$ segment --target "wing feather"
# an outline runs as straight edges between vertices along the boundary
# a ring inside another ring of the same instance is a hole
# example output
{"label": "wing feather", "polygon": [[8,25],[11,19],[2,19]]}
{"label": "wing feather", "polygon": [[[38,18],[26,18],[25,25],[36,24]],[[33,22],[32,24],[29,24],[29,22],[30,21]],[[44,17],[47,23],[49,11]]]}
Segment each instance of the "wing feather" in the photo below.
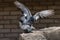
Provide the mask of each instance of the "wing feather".
{"label": "wing feather", "polygon": [[54,14],[54,10],[46,10],[38,12],[33,16],[35,20],[39,19],[40,16],[42,18],[50,16]]}
{"label": "wing feather", "polygon": [[14,3],[17,7],[21,9],[23,13],[23,15],[27,17],[27,20],[32,16],[30,11],[26,6],[21,3],[17,1],[14,2]]}

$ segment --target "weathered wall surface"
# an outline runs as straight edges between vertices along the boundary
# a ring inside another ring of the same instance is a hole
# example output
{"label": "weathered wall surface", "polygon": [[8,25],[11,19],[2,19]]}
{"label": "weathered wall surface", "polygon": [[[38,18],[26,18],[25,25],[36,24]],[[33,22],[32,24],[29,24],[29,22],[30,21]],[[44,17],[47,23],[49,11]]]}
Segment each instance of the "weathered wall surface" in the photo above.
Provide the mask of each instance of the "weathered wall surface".
{"label": "weathered wall surface", "polygon": [[[21,12],[13,3],[15,0],[0,0],[0,40],[18,40],[19,36],[18,35],[22,32],[19,27],[18,24],[19,19]],[[55,26],[60,26],[60,0],[18,0],[27,6],[31,11],[33,15],[37,12],[42,10],[49,9],[54,9],[55,11],[55,15],[47,18],[41,19],[34,23],[34,26],[38,29],[46,27]]]}

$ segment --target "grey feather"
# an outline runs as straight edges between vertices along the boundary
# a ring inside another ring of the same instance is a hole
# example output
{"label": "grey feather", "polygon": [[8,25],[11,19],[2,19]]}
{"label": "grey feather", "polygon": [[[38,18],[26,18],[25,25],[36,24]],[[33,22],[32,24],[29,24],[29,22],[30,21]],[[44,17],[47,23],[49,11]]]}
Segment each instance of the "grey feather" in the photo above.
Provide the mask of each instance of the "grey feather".
{"label": "grey feather", "polygon": [[45,10],[38,12],[33,16],[35,20],[38,20],[40,16],[42,18],[47,17],[53,15],[54,15],[54,10]]}

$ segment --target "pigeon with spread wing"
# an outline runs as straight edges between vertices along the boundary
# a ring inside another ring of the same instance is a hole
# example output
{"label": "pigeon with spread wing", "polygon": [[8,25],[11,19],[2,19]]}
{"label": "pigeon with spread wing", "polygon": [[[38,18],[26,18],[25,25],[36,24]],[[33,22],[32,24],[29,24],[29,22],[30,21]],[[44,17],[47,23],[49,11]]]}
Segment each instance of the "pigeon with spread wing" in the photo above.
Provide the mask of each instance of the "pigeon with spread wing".
{"label": "pigeon with spread wing", "polygon": [[21,18],[19,20],[19,24],[20,28],[26,32],[32,32],[33,28],[34,29],[36,28],[32,26],[32,23],[40,18],[42,18],[50,16],[54,14],[54,10],[46,10],[38,12],[34,15],[32,15],[29,9],[21,3],[17,1],[14,2],[14,3],[20,10],[21,8],[22,13],[23,11]]}

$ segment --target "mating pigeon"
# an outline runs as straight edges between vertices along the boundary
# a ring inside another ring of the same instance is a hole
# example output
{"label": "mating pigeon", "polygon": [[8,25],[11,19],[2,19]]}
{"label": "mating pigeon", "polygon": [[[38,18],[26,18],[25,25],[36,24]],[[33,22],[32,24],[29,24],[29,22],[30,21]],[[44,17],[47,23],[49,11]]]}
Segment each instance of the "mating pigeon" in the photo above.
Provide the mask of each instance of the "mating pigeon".
{"label": "mating pigeon", "polygon": [[31,32],[32,32],[33,28],[34,29],[36,28],[32,26],[32,23],[40,18],[42,18],[47,17],[53,15],[54,11],[55,10],[46,10],[38,12],[34,15],[32,15],[29,9],[21,3],[17,1],[14,2],[14,3],[20,10],[21,8],[22,13],[23,11],[21,18],[19,20],[19,25],[21,29],[28,33]]}

